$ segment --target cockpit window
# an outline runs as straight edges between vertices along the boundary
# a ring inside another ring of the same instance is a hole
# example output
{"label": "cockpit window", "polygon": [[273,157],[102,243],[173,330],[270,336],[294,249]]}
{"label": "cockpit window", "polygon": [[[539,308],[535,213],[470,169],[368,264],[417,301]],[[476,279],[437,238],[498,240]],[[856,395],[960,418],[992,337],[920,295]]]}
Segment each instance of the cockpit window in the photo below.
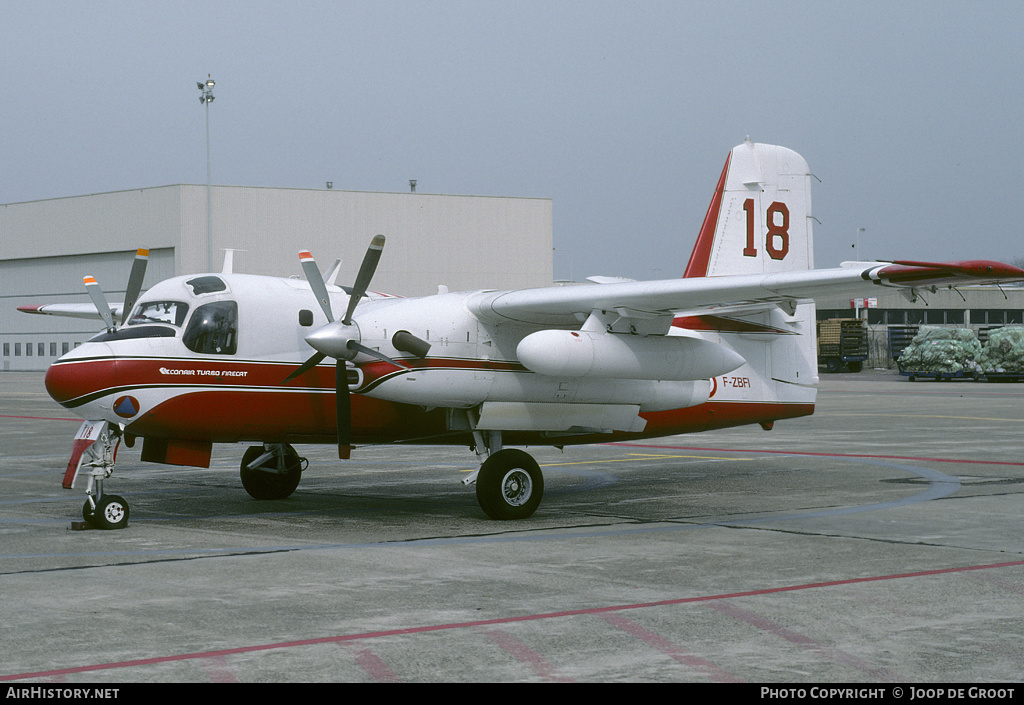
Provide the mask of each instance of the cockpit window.
{"label": "cockpit window", "polygon": [[170,324],[179,327],[183,324],[189,307],[186,303],[172,301],[143,302],[134,309],[134,313],[127,322],[127,326],[156,323]]}
{"label": "cockpit window", "polygon": [[183,341],[187,348],[195,353],[229,355],[235,354],[237,347],[237,304],[233,301],[218,301],[198,307],[193,314],[183,334]]}
{"label": "cockpit window", "polygon": [[226,291],[227,288],[225,283],[221,278],[214,276],[201,276],[189,280],[185,283],[192,289],[194,295],[198,296],[204,294]]}

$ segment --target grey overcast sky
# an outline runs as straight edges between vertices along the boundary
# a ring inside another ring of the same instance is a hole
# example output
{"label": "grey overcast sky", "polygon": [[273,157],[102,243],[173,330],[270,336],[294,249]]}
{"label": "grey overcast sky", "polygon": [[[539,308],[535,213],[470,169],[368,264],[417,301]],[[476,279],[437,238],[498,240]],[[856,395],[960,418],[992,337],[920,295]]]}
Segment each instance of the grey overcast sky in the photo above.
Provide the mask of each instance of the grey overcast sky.
{"label": "grey overcast sky", "polygon": [[[5,81],[0,109],[0,204],[206,180],[205,118],[196,83],[210,74],[217,81],[209,117],[214,184],[337,189],[407,192],[409,179],[417,179],[419,192],[552,198],[556,278],[614,275],[643,279],[681,275],[728,151],[745,138],[788,146],[805,156],[814,174],[815,265],[825,268],[851,258],[858,227],[861,259],[1022,259],[1020,176],[1024,161],[1024,1],[805,2],[604,0],[260,1],[104,1],[0,0],[0,70]],[[321,256],[359,256],[370,233],[339,233],[339,252]]]}

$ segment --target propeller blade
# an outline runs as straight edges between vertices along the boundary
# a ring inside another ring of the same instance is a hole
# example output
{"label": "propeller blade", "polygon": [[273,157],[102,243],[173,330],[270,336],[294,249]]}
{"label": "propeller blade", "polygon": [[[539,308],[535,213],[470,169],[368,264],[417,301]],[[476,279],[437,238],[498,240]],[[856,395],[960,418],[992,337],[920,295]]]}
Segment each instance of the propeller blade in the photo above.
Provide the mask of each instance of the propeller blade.
{"label": "propeller blade", "polygon": [[140,295],[149,257],[149,250],[141,247],[137,252],[130,273],[123,306],[121,314],[121,324],[123,325],[128,318],[132,310]]}
{"label": "propeller blade", "polygon": [[350,444],[351,438],[351,396],[348,384],[348,378],[346,361],[338,359],[336,365],[336,407],[338,438],[338,445],[339,459],[349,459],[352,448]]}
{"label": "propeller blade", "polygon": [[378,234],[373,238],[358,272],[349,300],[348,306],[343,321],[346,325],[350,325],[353,313],[359,301],[365,294],[379,262],[385,242],[385,236]]}
{"label": "propeller blade", "polygon": [[298,377],[319,364],[326,356],[325,354],[317,352],[303,363],[303,364],[283,380],[282,384],[290,381]]}
{"label": "propeller blade", "polygon": [[311,253],[306,250],[300,253],[300,263],[304,272],[306,279],[319,302],[329,322],[333,322],[334,320],[329,298],[324,280],[320,271]]}
{"label": "propeller blade", "polygon": [[373,348],[352,341],[349,342],[347,347],[351,350],[372,356],[389,363],[397,367],[407,367],[407,366],[391,358],[385,354]]}
{"label": "propeller blade", "polygon": [[86,288],[100,316],[104,322],[108,331],[114,330],[113,316],[104,294],[95,278],[91,276],[86,276],[83,280]]}

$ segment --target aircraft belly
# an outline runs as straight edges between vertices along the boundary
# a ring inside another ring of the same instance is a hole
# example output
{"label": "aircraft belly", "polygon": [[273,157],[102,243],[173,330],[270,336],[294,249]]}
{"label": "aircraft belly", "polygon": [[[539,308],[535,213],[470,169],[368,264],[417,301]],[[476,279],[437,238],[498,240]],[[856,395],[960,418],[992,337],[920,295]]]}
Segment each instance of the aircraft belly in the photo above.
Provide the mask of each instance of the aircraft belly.
{"label": "aircraft belly", "polygon": [[[309,443],[334,442],[337,437],[337,423],[333,390],[312,391],[308,390],[284,391],[238,388],[227,390],[182,390],[153,407],[127,429],[131,433],[147,437],[205,440],[221,443],[247,441]],[[411,407],[353,394],[352,401],[352,434],[358,439],[398,440],[435,434],[444,431],[443,412],[424,414],[420,407]]]}

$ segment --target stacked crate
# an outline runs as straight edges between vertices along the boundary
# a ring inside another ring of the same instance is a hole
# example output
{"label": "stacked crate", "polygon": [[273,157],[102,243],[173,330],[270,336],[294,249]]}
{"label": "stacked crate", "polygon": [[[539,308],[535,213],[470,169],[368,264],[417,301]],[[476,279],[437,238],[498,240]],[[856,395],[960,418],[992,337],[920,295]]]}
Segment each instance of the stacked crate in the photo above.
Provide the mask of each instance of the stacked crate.
{"label": "stacked crate", "polygon": [[867,332],[861,319],[828,319],[818,323],[818,362],[826,365],[830,371],[838,371],[845,364],[853,371],[859,371],[862,363],[868,356],[868,347]]}

